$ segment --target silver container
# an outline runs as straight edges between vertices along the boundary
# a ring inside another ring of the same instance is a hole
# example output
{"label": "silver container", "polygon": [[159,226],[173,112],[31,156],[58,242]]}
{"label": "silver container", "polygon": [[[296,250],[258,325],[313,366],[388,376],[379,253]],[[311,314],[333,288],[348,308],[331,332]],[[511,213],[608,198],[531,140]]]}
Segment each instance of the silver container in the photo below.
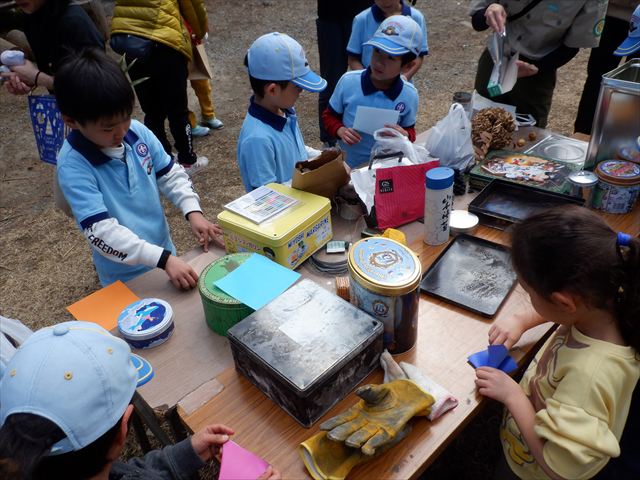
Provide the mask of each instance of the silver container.
{"label": "silver container", "polygon": [[568,177],[571,187],[570,195],[583,198],[586,206],[591,208],[593,192],[598,182],[598,176],[592,172],[583,170],[572,173]]}
{"label": "silver container", "polygon": [[633,59],[603,76],[585,165],[585,169],[593,169],[602,160],[615,158],[619,149],[633,142],[637,137],[640,131],[640,59]]}

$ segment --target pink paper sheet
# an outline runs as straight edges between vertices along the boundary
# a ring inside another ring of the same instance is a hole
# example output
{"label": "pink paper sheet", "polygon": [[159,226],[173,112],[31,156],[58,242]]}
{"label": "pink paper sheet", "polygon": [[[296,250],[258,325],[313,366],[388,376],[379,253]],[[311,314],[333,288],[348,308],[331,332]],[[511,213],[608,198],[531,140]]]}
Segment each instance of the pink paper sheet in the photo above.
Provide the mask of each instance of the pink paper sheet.
{"label": "pink paper sheet", "polygon": [[267,470],[269,465],[266,461],[232,441],[227,441],[222,447],[222,456],[219,476],[219,480],[254,480]]}

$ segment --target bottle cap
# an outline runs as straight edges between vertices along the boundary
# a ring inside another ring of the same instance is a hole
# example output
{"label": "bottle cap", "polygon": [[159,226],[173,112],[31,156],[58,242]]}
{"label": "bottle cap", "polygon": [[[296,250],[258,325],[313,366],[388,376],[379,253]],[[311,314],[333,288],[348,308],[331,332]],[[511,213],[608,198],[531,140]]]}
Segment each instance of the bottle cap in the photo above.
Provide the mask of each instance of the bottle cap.
{"label": "bottle cap", "polygon": [[426,188],[434,190],[440,190],[448,188],[453,185],[454,175],[454,170],[448,167],[436,167],[426,172]]}

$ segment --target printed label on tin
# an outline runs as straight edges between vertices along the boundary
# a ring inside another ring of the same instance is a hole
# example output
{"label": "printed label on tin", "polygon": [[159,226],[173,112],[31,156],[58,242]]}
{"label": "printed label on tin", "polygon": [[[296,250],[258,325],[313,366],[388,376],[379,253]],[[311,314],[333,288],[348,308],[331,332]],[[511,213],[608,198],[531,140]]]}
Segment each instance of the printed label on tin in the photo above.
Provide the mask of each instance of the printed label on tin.
{"label": "printed label on tin", "polygon": [[382,238],[375,238],[359,242],[355,247],[353,258],[356,266],[365,275],[374,280],[383,284],[394,284],[404,282],[412,279],[418,266],[405,248],[401,246]]}
{"label": "printed label on tin", "polygon": [[142,333],[160,325],[167,316],[168,312],[164,302],[154,299],[144,299],[134,303],[123,310],[118,319],[118,325],[120,330],[125,333]]}

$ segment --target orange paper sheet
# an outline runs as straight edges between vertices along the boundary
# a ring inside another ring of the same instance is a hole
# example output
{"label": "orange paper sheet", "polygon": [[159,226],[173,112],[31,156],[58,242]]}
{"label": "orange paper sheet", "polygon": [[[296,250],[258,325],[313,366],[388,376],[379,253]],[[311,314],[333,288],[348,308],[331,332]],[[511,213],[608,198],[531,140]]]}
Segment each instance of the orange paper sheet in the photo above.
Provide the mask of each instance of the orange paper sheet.
{"label": "orange paper sheet", "polygon": [[117,326],[117,319],[122,310],[128,305],[139,299],[124,283],[117,281],[116,282],[93,293],[66,308],[77,320],[94,322],[108,330],[111,330]]}

